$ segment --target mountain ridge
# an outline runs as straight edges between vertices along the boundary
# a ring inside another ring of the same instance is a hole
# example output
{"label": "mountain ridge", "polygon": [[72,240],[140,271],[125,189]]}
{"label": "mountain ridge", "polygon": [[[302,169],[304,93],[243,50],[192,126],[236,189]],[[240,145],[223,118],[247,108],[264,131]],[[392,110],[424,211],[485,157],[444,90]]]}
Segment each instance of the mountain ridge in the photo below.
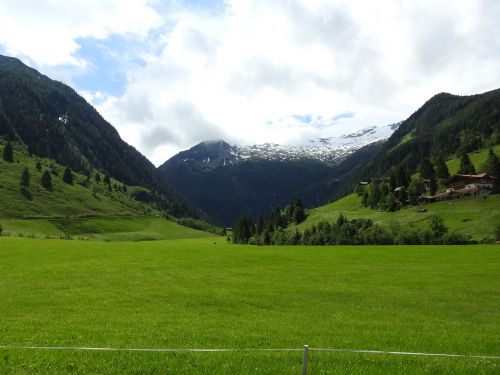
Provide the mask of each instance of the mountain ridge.
{"label": "mountain ridge", "polygon": [[28,153],[53,160],[59,164],[68,166],[72,169],[87,175],[98,173],[106,174],[127,185],[143,186],[151,190],[150,199],[154,200],[159,207],[178,217],[188,216],[201,217],[201,213],[180,197],[171,187],[148,159],[133,147],[122,140],[115,128],[108,122],[72,88],[60,82],[53,80],[15,58],[0,55],[0,136],[7,140],[18,141],[26,145]]}

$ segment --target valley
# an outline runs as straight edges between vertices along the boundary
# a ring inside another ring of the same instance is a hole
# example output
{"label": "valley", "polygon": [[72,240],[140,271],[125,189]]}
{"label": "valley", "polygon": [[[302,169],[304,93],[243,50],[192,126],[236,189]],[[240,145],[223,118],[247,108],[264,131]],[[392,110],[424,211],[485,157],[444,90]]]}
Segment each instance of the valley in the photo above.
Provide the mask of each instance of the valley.
{"label": "valley", "polygon": [[[147,158],[121,138],[117,130],[72,88],[49,78],[13,58],[0,55],[0,302],[0,374],[88,374],[299,373],[303,365],[303,345],[311,345],[308,373],[388,374],[469,373],[498,373],[500,324],[498,287],[500,271],[500,198],[497,187],[500,147],[500,89],[469,96],[436,94],[404,121],[389,126],[370,126],[341,137],[319,138],[302,145],[265,144],[233,145],[222,140],[204,141],[172,157],[157,168]],[[458,173],[466,179],[484,179],[480,191],[458,199],[425,204],[450,187],[449,177]]]}

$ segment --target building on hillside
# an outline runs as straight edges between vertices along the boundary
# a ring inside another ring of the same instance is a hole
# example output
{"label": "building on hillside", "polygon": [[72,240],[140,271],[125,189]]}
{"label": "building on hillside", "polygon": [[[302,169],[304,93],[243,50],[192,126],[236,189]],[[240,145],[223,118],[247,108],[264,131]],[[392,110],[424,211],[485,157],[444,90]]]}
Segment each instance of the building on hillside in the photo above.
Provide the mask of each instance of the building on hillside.
{"label": "building on hillside", "polygon": [[445,182],[446,191],[438,193],[432,196],[422,196],[419,201],[426,203],[430,203],[448,200],[460,199],[465,197],[484,196],[489,195],[493,188],[496,179],[497,178],[486,173],[474,175],[456,174],[449,177]]}
{"label": "building on hillside", "polygon": [[481,174],[471,175],[460,174],[456,174],[448,178],[445,183],[447,190],[454,189],[452,190],[463,189],[471,189],[476,188],[483,192],[489,193],[492,189],[494,185],[496,178],[486,173]]}

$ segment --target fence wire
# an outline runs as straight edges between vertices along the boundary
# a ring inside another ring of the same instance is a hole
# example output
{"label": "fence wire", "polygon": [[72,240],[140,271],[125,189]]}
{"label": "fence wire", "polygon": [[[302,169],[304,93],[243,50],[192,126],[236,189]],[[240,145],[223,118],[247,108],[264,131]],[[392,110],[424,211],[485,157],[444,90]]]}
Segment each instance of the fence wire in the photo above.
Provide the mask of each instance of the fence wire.
{"label": "fence wire", "polygon": [[[82,347],[60,346],[14,346],[0,345],[0,349],[9,350],[40,350],[95,351],[138,352],[160,352],[189,353],[204,352],[208,353],[221,352],[303,352],[304,348],[124,348],[102,347]],[[390,351],[361,349],[322,348],[309,347],[308,350],[315,352],[332,352],[347,353],[370,354],[390,355],[411,356],[447,357],[454,358],[485,359],[500,360],[500,356],[478,355],[455,354],[439,353],[415,352]]]}

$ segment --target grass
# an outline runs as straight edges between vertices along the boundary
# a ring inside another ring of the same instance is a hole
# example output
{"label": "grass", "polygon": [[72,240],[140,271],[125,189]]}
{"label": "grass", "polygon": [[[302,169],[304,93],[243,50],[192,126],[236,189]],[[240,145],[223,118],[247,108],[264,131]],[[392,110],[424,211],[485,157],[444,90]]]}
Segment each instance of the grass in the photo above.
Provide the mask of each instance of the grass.
{"label": "grass", "polygon": [[357,218],[363,218],[372,219],[374,222],[388,227],[393,221],[403,225],[425,226],[430,215],[439,215],[444,219],[444,223],[451,231],[458,231],[477,240],[494,237],[495,227],[500,226],[500,195],[492,195],[484,199],[480,197],[435,203],[422,206],[426,208],[428,212],[418,212],[419,207],[402,208],[400,211],[394,212],[379,211],[361,206],[361,197],[351,194],[335,202],[307,211],[307,220],[298,226],[300,230],[323,221],[335,222],[341,212],[350,219]]}
{"label": "grass", "polygon": [[[211,238],[132,243],[128,242],[72,241],[6,238],[0,240],[0,345],[72,346],[154,348],[300,348],[306,343],[314,347],[327,347],[489,355],[500,355],[500,313],[499,309],[500,253],[497,245],[418,247],[259,247],[228,245],[224,241]],[[234,374],[295,374],[300,372],[302,353],[275,353],[243,352],[221,353],[151,353],[39,351],[0,349],[0,374],[100,374],[104,373],[161,374],[221,373]],[[499,360],[394,356],[311,352],[310,374],[361,373],[498,373]]]}
{"label": "grass", "polygon": [[[0,218],[54,218],[112,216],[137,216],[142,215],[146,212],[155,214],[150,207],[131,198],[130,194],[139,188],[129,186],[127,194],[116,191],[108,192],[108,188],[103,182],[95,183],[93,175],[88,182],[86,176],[73,172],[75,182],[71,185],[63,183],[62,178],[64,167],[49,159],[37,158],[29,155],[20,145],[15,145],[14,163],[6,162],[0,158],[0,214]],[[31,174],[31,181],[29,189],[32,195],[31,201],[20,193],[20,176],[26,166]],[[52,175],[53,191],[48,191],[40,185],[41,175],[46,169],[56,171]],[[38,160],[42,164],[42,170],[38,171],[35,166]],[[111,185],[117,184],[123,185],[112,178]]]}
{"label": "grass", "polygon": [[[477,171],[481,171],[481,168],[488,156],[489,148],[485,148],[475,152],[469,153],[469,157],[474,166]],[[446,162],[446,164],[449,170],[450,174],[456,174],[459,168],[460,164],[460,158],[456,159],[453,159]],[[500,155],[500,144],[492,147],[493,151],[498,155]]]}
{"label": "grass", "polygon": [[67,237],[79,239],[91,239],[109,241],[136,241],[178,239],[219,237],[214,234],[186,227],[159,217],[134,216],[136,217],[108,217],[61,219],[57,218],[51,219],[0,219],[0,223],[3,227],[4,235],[22,237],[54,238]]}
{"label": "grass", "polygon": [[[74,183],[70,185],[61,181],[64,167],[51,160],[30,156],[20,145],[15,144],[14,163],[9,163],[0,158],[0,224],[5,235],[28,237],[71,237],[85,239],[97,239],[109,241],[130,241],[213,237],[212,234],[185,227],[161,218],[160,213],[149,205],[137,201],[130,196],[136,190],[145,188],[129,186],[126,193],[114,189],[110,193],[106,184],[95,182],[94,175],[87,181],[86,176],[74,173]],[[20,176],[26,166],[31,174],[30,191],[32,195],[31,201],[20,193]],[[48,192],[40,183],[42,172],[47,169],[57,172],[52,174],[53,190]],[[36,169],[37,160],[42,164],[41,172]],[[123,185],[118,181],[111,179],[111,185]],[[4,148],[0,141],[0,151]],[[101,179],[105,176],[101,173]]]}

